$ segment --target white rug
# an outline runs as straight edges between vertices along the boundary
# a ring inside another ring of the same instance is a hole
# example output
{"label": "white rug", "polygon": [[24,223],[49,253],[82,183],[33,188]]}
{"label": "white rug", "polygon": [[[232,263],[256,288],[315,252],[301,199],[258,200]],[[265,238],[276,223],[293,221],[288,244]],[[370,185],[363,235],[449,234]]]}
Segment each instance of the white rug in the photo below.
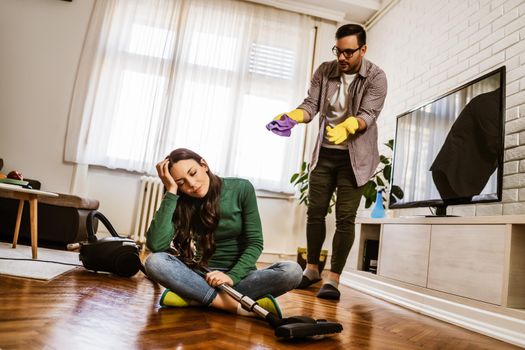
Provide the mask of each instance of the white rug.
{"label": "white rug", "polygon": [[[15,249],[11,248],[11,243],[0,242],[0,275],[5,275],[35,279],[44,280],[49,280],[77,267],[75,266],[61,264],[63,263],[67,264],[82,265],[78,257],[80,253],[42,248],[38,247],[38,260],[32,260],[31,246],[18,245]],[[3,258],[9,258],[14,260],[8,260]],[[19,259],[28,259],[26,260],[17,260]]]}

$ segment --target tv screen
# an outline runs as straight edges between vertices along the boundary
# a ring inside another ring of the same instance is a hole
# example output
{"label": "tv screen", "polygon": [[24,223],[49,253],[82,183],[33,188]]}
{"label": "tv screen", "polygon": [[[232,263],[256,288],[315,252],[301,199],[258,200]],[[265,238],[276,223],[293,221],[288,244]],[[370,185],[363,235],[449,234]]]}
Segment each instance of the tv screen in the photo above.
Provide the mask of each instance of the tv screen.
{"label": "tv screen", "polygon": [[389,208],[427,207],[437,207],[436,215],[446,215],[446,206],[451,205],[501,201],[502,190],[505,108],[505,65],[414,109],[400,115],[396,118],[396,127],[391,184],[400,187],[404,194],[402,198],[397,198],[394,193],[390,193]]}

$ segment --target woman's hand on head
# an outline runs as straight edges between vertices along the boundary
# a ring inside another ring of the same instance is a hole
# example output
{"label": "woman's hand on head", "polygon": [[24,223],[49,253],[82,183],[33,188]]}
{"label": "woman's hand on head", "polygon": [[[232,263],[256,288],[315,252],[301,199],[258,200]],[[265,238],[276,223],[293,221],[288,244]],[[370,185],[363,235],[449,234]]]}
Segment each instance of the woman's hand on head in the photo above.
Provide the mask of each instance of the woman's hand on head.
{"label": "woman's hand on head", "polygon": [[163,184],[168,192],[175,194],[177,194],[177,191],[178,187],[175,181],[169,171],[169,161],[168,159],[164,159],[164,160],[160,162],[156,165],[156,169],[159,176]]}
{"label": "woman's hand on head", "polygon": [[207,273],[205,278],[207,283],[211,286],[213,287],[217,287],[221,285],[222,284],[226,284],[230,286],[233,286],[233,280],[226,274],[220,271],[212,271],[208,273]]}

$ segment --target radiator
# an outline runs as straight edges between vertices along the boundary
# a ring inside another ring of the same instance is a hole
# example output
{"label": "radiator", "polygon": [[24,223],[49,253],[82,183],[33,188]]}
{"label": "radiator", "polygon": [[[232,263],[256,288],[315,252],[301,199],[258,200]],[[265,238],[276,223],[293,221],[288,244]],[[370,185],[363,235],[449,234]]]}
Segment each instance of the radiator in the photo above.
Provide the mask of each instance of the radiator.
{"label": "radiator", "polygon": [[134,234],[133,236],[135,241],[141,244],[145,243],[146,239],[145,234],[153,217],[161,202],[163,194],[163,185],[161,181],[158,177],[142,176],[140,180],[140,187],[137,213],[135,221]]}

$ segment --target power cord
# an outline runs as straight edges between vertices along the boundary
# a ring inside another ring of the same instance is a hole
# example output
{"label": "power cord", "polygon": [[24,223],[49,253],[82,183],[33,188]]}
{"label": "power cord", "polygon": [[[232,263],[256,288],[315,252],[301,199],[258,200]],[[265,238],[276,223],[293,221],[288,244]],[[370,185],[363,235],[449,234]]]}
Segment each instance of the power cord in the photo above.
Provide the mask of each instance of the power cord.
{"label": "power cord", "polygon": [[42,260],[37,260],[26,258],[10,258],[0,257],[0,259],[5,260],[25,261],[32,261],[49,263],[62,264],[62,265],[77,266],[81,267],[84,265],[79,264],[75,264],[60,262],[56,261]]}

